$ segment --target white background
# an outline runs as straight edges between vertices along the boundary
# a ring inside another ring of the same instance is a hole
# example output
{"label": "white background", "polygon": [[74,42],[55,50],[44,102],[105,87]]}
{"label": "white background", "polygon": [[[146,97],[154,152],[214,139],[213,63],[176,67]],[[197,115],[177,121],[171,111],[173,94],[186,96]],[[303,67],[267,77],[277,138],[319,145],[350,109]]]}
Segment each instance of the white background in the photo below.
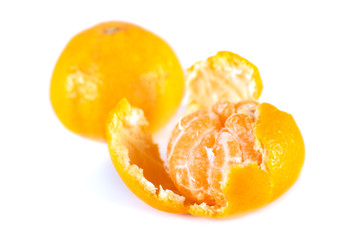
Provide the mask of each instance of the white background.
{"label": "white background", "polygon": [[[360,63],[360,9],[355,1],[286,1],[177,1],[128,1],[4,1],[0,3],[0,230],[0,239],[196,239],[360,239],[359,226],[360,159],[359,154],[360,134],[359,99]],[[53,113],[49,100],[49,87],[52,71],[59,55],[70,38],[82,30],[98,23],[109,20],[121,20],[136,23],[159,35],[173,47],[185,69],[196,61],[204,59],[221,50],[230,50],[248,59],[258,66],[265,87],[260,101],[266,101],[292,114],[300,127],[305,141],[306,151],[305,164],[300,178],[290,191],[275,202],[255,212],[231,220],[217,220],[164,213],[149,207],[130,192],[118,176],[113,167],[105,144],[84,139],[66,130]]]}

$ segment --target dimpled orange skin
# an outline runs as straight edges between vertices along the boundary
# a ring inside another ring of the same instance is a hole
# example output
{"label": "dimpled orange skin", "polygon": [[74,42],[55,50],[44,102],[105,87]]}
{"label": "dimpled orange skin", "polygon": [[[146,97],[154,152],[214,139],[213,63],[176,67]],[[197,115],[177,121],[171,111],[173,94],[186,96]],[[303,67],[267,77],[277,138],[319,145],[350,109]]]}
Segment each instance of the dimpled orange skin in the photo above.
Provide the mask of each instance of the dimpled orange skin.
{"label": "dimpled orange skin", "polygon": [[105,140],[105,123],[109,112],[121,98],[126,97],[131,104],[142,109],[150,123],[150,130],[155,131],[164,125],[176,111],[180,103],[183,93],[184,78],[182,69],[176,56],[168,44],[156,35],[136,25],[123,22],[105,22],[92,27],[78,34],[72,38],[63,51],[54,69],[51,81],[50,92],[51,103],[56,114],[60,120],[69,130],[86,137],[99,140]]}

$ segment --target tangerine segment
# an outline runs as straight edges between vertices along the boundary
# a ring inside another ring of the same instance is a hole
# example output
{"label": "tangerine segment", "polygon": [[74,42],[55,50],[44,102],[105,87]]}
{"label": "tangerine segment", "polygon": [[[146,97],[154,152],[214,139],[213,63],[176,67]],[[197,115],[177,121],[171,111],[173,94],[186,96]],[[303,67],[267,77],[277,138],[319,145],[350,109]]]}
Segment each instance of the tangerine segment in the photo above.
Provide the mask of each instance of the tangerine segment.
{"label": "tangerine segment", "polygon": [[273,187],[272,188],[272,198],[274,199],[278,197],[291,187],[297,179],[304,163],[305,153],[305,148],[303,139],[300,131],[295,121],[291,115],[285,112],[279,110],[275,107],[268,103],[264,103],[259,106],[257,121],[255,127],[255,134],[258,140],[266,150],[266,157],[265,166],[269,173]]}
{"label": "tangerine segment", "polygon": [[[204,203],[208,205],[222,207],[227,204],[227,199],[223,192],[223,188],[226,181],[226,173],[227,169],[233,166],[243,166],[249,163],[255,163],[260,166],[263,160],[263,151],[256,148],[255,139],[253,132],[253,126],[255,122],[255,118],[253,112],[248,109],[248,104],[238,104],[237,109],[233,103],[223,101],[214,105],[212,110],[203,110],[197,111],[184,117],[175,128],[170,139],[168,147],[168,156],[170,176],[181,193],[188,198],[199,204]],[[253,105],[258,104],[254,101]]]}
{"label": "tangerine segment", "polygon": [[210,159],[208,157],[207,148],[211,148],[214,144],[216,132],[220,129],[221,125],[218,117],[214,112],[208,111],[198,111],[179,121],[179,123],[175,129],[173,137],[171,137],[168,149],[169,169],[171,169],[170,174],[178,189],[189,199],[195,201],[202,202],[211,197],[210,193],[206,191],[209,187],[209,182],[204,172],[207,172]]}
{"label": "tangerine segment", "polygon": [[225,51],[220,51],[214,56],[210,57],[205,61],[198,62],[188,69],[188,73],[186,81],[186,90],[185,103],[187,106],[187,113],[189,113],[201,109],[209,109],[217,102],[221,100],[226,100],[232,102],[237,102],[241,100],[254,100],[259,98],[263,87],[259,72],[257,67],[246,59],[234,53]]}
{"label": "tangerine segment", "polygon": [[126,99],[122,99],[117,105],[114,110],[110,112],[107,124],[107,138],[110,155],[114,166],[124,182],[135,195],[153,207],[165,211],[170,212],[183,213],[188,211],[184,205],[185,198],[177,194],[177,190],[166,172],[162,161],[160,157],[157,145],[153,143],[149,130],[149,125],[142,110],[131,106]]}

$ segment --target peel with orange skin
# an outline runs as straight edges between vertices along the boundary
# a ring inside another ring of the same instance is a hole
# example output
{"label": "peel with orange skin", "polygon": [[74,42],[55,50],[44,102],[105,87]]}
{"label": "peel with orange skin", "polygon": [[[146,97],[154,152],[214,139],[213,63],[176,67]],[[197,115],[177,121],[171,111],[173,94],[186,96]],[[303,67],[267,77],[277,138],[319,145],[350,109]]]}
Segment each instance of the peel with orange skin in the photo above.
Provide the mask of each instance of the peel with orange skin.
{"label": "peel with orange skin", "polygon": [[279,110],[270,104],[266,103],[260,104],[258,119],[255,128],[255,134],[258,140],[266,150],[267,156],[265,163],[266,169],[268,170],[272,184],[272,199],[277,198],[293,185],[299,176],[301,170],[304,163],[305,153],[305,149],[304,142],[299,129],[295,121],[291,115],[285,112]]}
{"label": "peel with orange skin", "polygon": [[110,113],[107,125],[107,138],[110,155],[114,166],[120,176],[124,182],[134,194],[154,208],[167,212],[182,213],[187,212],[184,203],[184,198],[176,194],[177,191],[165,170],[156,145],[153,142],[149,130],[149,125],[142,110],[132,107],[126,99],[122,99]]}

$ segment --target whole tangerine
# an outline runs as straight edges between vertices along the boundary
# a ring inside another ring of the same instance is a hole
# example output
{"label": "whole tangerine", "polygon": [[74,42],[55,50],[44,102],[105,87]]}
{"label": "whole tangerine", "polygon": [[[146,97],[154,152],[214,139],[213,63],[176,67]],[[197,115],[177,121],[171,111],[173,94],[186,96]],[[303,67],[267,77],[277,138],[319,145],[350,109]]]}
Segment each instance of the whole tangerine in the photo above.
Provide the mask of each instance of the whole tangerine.
{"label": "whole tangerine", "polygon": [[80,135],[94,139],[105,140],[105,124],[109,110],[114,108],[117,102],[124,97],[133,105],[142,109],[150,124],[150,130],[155,131],[165,125],[178,108],[183,94],[184,77],[182,68],[174,52],[166,42],[158,36],[143,28],[134,24],[124,22],[114,21],[99,24],[83,31],[72,38],[59,57],[52,76],[50,90],[50,97],[53,108],[60,121],[70,130]]}

